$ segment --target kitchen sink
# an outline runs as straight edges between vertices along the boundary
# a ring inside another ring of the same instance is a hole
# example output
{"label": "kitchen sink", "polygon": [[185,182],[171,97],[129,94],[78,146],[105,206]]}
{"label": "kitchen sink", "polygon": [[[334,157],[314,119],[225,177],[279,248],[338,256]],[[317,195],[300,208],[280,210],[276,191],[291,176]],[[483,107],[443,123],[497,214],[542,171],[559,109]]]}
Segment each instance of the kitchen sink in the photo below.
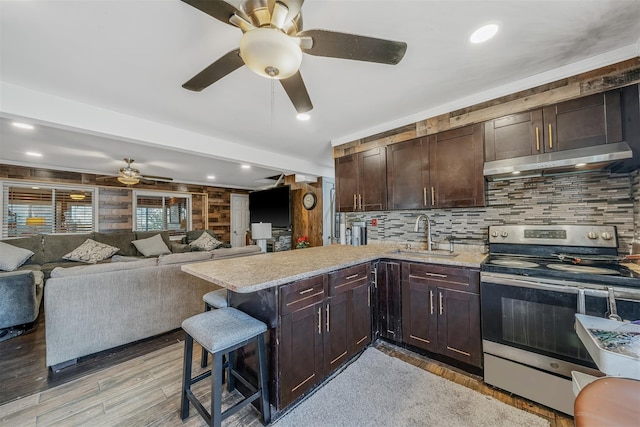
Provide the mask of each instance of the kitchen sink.
{"label": "kitchen sink", "polygon": [[416,250],[411,250],[396,249],[389,252],[393,254],[398,254],[410,256],[438,257],[445,258],[452,258],[458,256],[458,254],[445,251],[438,251]]}

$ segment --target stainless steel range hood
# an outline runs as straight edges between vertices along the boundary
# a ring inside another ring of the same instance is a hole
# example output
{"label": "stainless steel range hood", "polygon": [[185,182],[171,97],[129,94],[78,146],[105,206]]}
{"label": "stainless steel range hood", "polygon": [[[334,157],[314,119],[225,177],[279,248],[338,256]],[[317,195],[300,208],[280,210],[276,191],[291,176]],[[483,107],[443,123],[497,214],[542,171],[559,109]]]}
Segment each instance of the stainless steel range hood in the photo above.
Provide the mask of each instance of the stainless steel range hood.
{"label": "stainless steel range hood", "polygon": [[574,173],[591,170],[603,169],[617,161],[633,157],[632,150],[626,142],[613,143],[570,150],[560,151],[516,158],[488,162],[484,162],[484,175],[488,180],[513,179],[562,173]]}

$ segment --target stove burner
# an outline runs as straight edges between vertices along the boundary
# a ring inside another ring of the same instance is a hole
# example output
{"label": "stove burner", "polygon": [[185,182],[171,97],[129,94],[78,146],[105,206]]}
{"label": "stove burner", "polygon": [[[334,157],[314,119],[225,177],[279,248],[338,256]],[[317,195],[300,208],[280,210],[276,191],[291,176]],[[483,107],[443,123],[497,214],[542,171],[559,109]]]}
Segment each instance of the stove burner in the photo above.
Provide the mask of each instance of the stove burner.
{"label": "stove burner", "polygon": [[531,262],[521,260],[513,259],[498,259],[492,260],[489,263],[508,267],[521,268],[532,268],[539,267],[539,264]]}
{"label": "stove burner", "polygon": [[547,264],[547,267],[556,270],[564,271],[574,273],[600,274],[605,275],[616,275],[620,274],[618,271],[611,269],[596,267],[583,266],[579,265],[561,264]]}

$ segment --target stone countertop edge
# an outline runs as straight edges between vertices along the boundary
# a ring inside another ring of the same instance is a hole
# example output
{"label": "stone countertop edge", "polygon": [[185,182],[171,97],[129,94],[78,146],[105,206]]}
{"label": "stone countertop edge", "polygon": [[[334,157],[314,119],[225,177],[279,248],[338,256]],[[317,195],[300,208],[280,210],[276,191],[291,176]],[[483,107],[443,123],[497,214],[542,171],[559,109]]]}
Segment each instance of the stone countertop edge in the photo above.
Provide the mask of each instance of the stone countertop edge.
{"label": "stone countertop edge", "polygon": [[238,293],[250,293],[307,278],[378,259],[388,259],[402,261],[411,261],[434,264],[479,268],[487,255],[474,252],[462,252],[454,257],[433,257],[403,253],[393,253],[397,248],[386,245],[373,244],[363,246],[335,245],[261,254],[248,257],[240,257],[181,265],[183,271]]}

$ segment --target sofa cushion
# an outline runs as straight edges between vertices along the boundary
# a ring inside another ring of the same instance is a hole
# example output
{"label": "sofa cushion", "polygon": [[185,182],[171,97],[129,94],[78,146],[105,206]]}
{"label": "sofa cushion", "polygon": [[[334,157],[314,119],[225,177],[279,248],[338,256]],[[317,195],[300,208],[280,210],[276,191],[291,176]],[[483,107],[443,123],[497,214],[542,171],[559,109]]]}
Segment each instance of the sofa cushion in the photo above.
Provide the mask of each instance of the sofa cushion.
{"label": "sofa cushion", "polygon": [[162,238],[163,237],[159,234],[144,239],[132,241],[139,252],[144,256],[157,256],[171,253],[170,249],[165,243]]}
{"label": "sofa cushion", "polygon": [[111,257],[113,255],[120,250],[116,247],[110,246],[103,243],[96,242],[95,240],[87,239],[86,241],[69,253],[64,256],[63,259],[74,261],[86,262],[93,264]]}
{"label": "sofa cushion", "polygon": [[212,251],[213,257],[214,260],[243,256],[253,255],[257,255],[262,253],[260,247],[256,245],[248,245],[243,247],[223,248],[219,248]]}
{"label": "sofa cushion", "polygon": [[196,249],[204,251],[210,251],[217,248],[224,243],[207,233],[202,233],[197,239],[189,243],[189,246]]}
{"label": "sofa cushion", "polygon": [[124,256],[116,254],[111,257],[111,262],[131,262],[140,260],[141,258],[133,256]]}
{"label": "sofa cushion", "polygon": [[211,230],[191,230],[186,232],[186,236],[185,243],[189,244],[199,238],[205,232],[217,240],[220,240],[215,233]]}
{"label": "sofa cushion", "polygon": [[17,269],[27,261],[31,257],[35,254],[33,251],[2,242],[0,242],[0,270],[9,271],[13,271]]}
{"label": "sofa cushion", "polygon": [[162,255],[158,257],[158,265],[176,264],[181,263],[196,262],[201,261],[208,260],[212,258],[212,253],[207,251],[201,251],[203,252],[198,252],[176,253],[172,254]]}
{"label": "sofa cushion", "polygon": [[41,235],[36,235],[36,236],[13,238],[6,239],[2,240],[2,242],[21,248],[26,249],[31,251],[35,254],[27,260],[24,264],[40,264],[44,263],[44,255]]}
{"label": "sofa cushion", "polygon": [[100,274],[115,271],[129,270],[153,266],[157,266],[157,261],[154,257],[153,259],[144,259],[133,262],[106,263],[91,265],[79,266],[67,268],[57,267],[51,271],[51,278],[74,276],[92,274]]}
{"label": "sofa cushion", "polygon": [[97,231],[94,235],[93,240],[102,243],[119,248],[119,251],[115,254],[123,256],[137,256],[138,254],[136,249],[132,242],[132,241],[136,240],[136,236],[134,232],[101,233]]}
{"label": "sofa cushion", "polygon": [[88,239],[93,239],[93,233],[84,233],[82,234],[47,234],[43,235],[44,255],[44,263],[59,262],[64,261],[64,256],[72,251],[83,243]]}

